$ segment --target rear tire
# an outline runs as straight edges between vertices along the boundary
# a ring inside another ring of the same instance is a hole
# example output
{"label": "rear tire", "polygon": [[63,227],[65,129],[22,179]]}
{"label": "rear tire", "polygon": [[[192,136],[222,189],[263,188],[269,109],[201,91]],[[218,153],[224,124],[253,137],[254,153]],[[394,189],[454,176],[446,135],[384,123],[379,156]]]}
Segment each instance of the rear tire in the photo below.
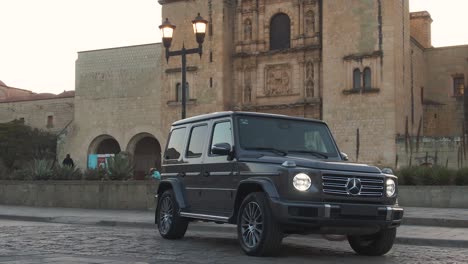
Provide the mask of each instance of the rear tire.
{"label": "rear tire", "polygon": [[375,234],[370,235],[354,236],[348,236],[348,240],[350,245],[356,253],[360,255],[373,256],[381,256],[385,254],[390,251],[394,243],[396,236],[396,228],[389,229],[384,229],[379,232]]}
{"label": "rear tire", "polygon": [[179,215],[179,207],[177,202],[175,198],[173,190],[166,190],[162,195],[158,201],[158,205],[156,214],[157,218],[158,229],[161,236],[166,239],[178,239],[183,238],[186,232],[188,225],[188,220],[184,218]]}
{"label": "rear tire", "polygon": [[243,251],[250,256],[270,256],[279,253],[282,241],[284,235],[280,226],[275,220],[269,205],[268,199],[265,193],[257,192],[248,195],[243,201],[239,209],[237,224],[238,240]]}

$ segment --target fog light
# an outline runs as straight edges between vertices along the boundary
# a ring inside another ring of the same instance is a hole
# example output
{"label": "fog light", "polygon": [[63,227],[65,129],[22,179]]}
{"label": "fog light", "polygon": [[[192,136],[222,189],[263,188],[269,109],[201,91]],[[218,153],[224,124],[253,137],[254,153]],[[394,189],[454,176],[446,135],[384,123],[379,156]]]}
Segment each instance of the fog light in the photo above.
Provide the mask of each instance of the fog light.
{"label": "fog light", "polygon": [[311,186],[311,180],[309,176],[307,174],[303,173],[300,173],[296,175],[295,176],[293,179],[293,185],[297,190],[302,191],[307,191]]}
{"label": "fog light", "polygon": [[386,193],[387,197],[391,197],[395,195],[396,189],[396,185],[394,180],[392,179],[387,179],[386,184]]}

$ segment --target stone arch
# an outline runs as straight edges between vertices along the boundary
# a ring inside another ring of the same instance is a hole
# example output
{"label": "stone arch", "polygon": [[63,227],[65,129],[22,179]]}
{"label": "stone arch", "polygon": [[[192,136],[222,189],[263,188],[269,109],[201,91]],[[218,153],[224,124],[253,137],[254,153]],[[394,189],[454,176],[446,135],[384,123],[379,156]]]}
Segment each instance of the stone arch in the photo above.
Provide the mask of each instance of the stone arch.
{"label": "stone arch", "polygon": [[140,133],[132,137],[127,146],[126,150],[132,155],[135,168],[134,171],[134,175],[135,179],[143,179],[145,175],[149,172],[150,168],[156,168],[161,171],[161,145],[155,136],[149,133],[143,132],[145,133]]}
{"label": "stone arch", "polygon": [[120,144],[118,142],[115,138],[109,135],[101,135],[92,140],[92,141],[89,146],[88,150],[88,154],[118,154],[121,150]]}

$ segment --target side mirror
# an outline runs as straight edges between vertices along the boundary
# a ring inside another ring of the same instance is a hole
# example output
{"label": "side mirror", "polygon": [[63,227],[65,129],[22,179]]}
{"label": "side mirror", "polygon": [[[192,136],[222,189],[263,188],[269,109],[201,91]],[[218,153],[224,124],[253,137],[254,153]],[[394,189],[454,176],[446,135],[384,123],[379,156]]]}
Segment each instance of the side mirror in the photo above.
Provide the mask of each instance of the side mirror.
{"label": "side mirror", "polygon": [[343,152],[340,152],[340,156],[342,160],[347,161],[349,160],[349,158],[347,154]]}
{"label": "side mirror", "polygon": [[213,145],[211,151],[213,154],[218,155],[225,156],[230,154],[231,152],[231,145],[228,143],[220,143]]}

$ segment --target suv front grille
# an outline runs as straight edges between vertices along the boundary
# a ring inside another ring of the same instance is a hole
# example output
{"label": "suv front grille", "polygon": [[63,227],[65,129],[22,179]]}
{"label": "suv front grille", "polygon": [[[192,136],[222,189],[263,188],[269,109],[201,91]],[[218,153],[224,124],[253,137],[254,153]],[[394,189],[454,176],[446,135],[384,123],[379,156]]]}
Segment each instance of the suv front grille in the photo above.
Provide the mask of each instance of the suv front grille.
{"label": "suv front grille", "polygon": [[384,188],[383,185],[384,182],[382,178],[378,177],[360,176],[328,175],[322,175],[322,181],[323,191],[325,194],[343,196],[371,197],[382,197]]}

